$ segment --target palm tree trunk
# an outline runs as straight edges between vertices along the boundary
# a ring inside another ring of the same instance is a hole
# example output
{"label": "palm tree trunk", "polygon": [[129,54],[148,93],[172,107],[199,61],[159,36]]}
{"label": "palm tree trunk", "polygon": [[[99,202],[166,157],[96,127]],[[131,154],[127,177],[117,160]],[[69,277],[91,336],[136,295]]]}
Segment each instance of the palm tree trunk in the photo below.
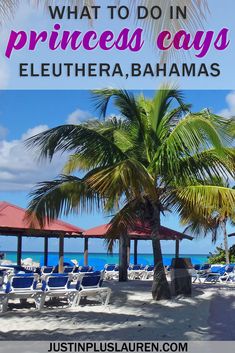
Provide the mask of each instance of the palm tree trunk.
{"label": "palm tree trunk", "polygon": [[225,219],[223,222],[222,220],[222,225],[224,240],[224,246],[225,252],[226,264],[229,264],[230,263],[229,254],[228,238],[226,226],[226,222],[227,222]]}
{"label": "palm tree trunk", "polygon": [[154,212],[154,224],[152,234],[152,242],[154,262],[154,275],[152,287],[152,296],[154,300],[170,299],[171,298],[171,294],[169,285],[167,280],[163,263],[162,253],[161,248],[161,244],[159,239],[160,227],[160,212],[157,208]]}
{"label": "palm tree trunk", "polygon": [[128,276],[127,275],[128,262],[127,257],[127,250],[128,240],[127,236],[123,235],[120,235],[119,240],[119,280],[120,282],[124,282],[127,281]]}

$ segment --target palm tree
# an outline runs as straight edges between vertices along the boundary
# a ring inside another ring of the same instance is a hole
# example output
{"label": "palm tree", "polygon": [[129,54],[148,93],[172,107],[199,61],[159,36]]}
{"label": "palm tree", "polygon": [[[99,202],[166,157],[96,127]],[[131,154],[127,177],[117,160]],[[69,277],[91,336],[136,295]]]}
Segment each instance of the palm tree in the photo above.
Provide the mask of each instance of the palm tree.
{"label": "palm tree", "polygon": [[[121,241],[125,242],[125,236],[130,228],[138,222],[147,222],[151,230],[155,270],[152,293],[155,300],[171,297],[163,266],[161,246],[159,238],[161,213],[171,209],[177,212],[183,217],[185,209],[192,210],[196,208],[205,216],[218,206],[219,199],[221,207],[235,202],[235,191],[210,184],[213,175],[228,175],[231,171],[232,160],[234,159],[234,150],[225,145],[230,143],[226,131],[227,123],[221,118],[205,111],[195,114],[189,112],[189,107],[184,104],[182,95],[178,90],[164,86],[151,101],[142,96],[136,98],[133,94],[122,90],[108,89],[95,92],[94,98],[96,106],[104,118],[111,98],[119,112],[119,117],[91,121],[78,125],[63,125],[34,136],[26,142],[29,147],[38,149],[40,158],[52,159],[57,152],[65,152],[70,154],[62,176],[55,180],[40,183],[31,194],[31,200],[28,207],[29,216],[36,218],[42,225],[45,219],[50,220],[71,212],[102,210],[106,213],[113,215],[108,233],[108,244],[110,249],[117,234],[121,234]],[[78,177],[77,172],[83,172],[83,177]],[[200,207],[203,203],[208,207]]]}
{"label": "palm tree", "polygon": [[[211,214],[205,217],[196,211],[198,210],[193,210],[193,212],[189,213],[185,209],[185,215],[182,220],[182,224],[189,224],[184,231],[189,231],[189,230],[197,236],[202,236],[212,235],[212,242],[215,243],[222,232],[223,236],[223,239],[225,255],[226,264],[230,264],[230,258],[228,242],[227,224],[229,222],[234,225],[235,219],[235,205],[229,203],[225,206],[212,210]],[[214,184],[220,187],[229,188],[229,184],[228,180],[224,180],[220,177],[221,178],[214,178]]]}

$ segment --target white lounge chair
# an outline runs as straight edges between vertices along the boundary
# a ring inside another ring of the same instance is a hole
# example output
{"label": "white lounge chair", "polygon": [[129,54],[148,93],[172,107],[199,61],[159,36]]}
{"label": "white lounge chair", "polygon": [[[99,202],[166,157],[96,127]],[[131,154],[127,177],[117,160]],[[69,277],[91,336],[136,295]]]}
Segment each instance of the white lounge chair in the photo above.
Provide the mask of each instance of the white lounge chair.
{"label": "white lounge chair", "polygon": [[130,280],[141,279],[142,275],[143,277],[144,271],[144,267],[141,265],[137,264],[135,265],[130,265],[128,269],[128,277]]}
{"label": "white lounge chair", "polygon": [[77,280],[76,289],[78,290],[78,294],[77,298],[76,305],[79,305],[82,297],[96,297],[100,300],[103,305],[108,305],[111,293],[111,289],[107,287],[102,287],[103,277],[103,273],[99,271],[96,272],[83,274],[78,275]]}
{"label": "white lounge chair", "polygon": [[45,303],[46,298],[57,298],[62,297],[67,299],[69,306],[75,306],[76,302],[76,298],[79,292],[75,289],[77,288],[72,288],[71,289],[70,284],[72,280],[72,274],[59,274],[55,273],[57,274],[53,274],[45,275],[42,279],[42,285],[41,292],[42,294],[40,300],[40,309],[42,309]]}
{"label": "white lounge chair", "polygon": [[114,264],[106,264],[104,267],[104,279],[107,280],[112,280],[117,278],[118,276],[119,266]]}
{"label": "white lounge chair", "polygon": [[35,305],[38,310],[40,307],[40,303],[41,291],[37,289],[38,279],[38,274],[10,274],[7,278],[6,284],[2,286],[1,296],[0,301],[1,299],[1,311],[7,311],[8,301],[10,300],[19,299],[23,303],[30,298],[34,299]]}
{"label": "white lounge chair", "polygon": [[141,279],[144,280],[145,280],[153,278],[154,272],[154,265],[147,265],[144,269],[143,274],[142,272]]}

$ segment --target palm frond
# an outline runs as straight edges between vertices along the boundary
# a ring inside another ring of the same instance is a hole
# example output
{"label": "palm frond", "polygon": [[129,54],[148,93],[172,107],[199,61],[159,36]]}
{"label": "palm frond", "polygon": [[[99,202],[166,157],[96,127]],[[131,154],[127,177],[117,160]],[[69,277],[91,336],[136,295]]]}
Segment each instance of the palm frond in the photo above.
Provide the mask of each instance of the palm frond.
{"label": "palm frond", "polygon": [[196,154],[191,155],[184,158],[180,159],[178,172],[176,178],[176,183],[184,183],[185,180],[194,179],[198,181],[206,181],[206,183],[213,183],[213,181],[216,177],[216,185],[218,185],[218,178],[225,180],[229,177],[234,178],[235,174],[235,150],[232,148],[224,148],[222,153],[213,148],[213,149],[204,150]]}
{"label": "palm frond", "polygon": [[111,89],[105,89],[101,90],[93,90],[93,99],[96,108],[99,112],[100,116],[106,116],[109,103],[111,99],[113,99],[114,105],[118,109],[122,116],[131,121],[138,121],[140,116],[140,110],[136,100],[133,94],[125,90]]}
{"label": "palm frond", "polygon": [[123,151],[111,140],[107,138],[103,134],[99,132],[100,122],[96,121],[89,122],[79,125],[64,125],[48,130],[30,138],[25,142],[26,146],[31,149],[32,148],[39,150],[39,158],[47,159],[51,160],[56,153],[61,152],[61,153],[73,151],[81,156],[78,161],[87,159],[87,164],[89,161],[89,166],[96,167],[100,165],[108,165],[111,163],[119,161],[126,157]]}
{"label": "palm frond", "polygon": [[[149,17],[144,20],[139,20],[138,23],[140,26],[144,28],[151,40],[156,40],[158,34],[163,30],[168,30],[172,33],[175,33],[184,28],[188,33],[195,34],[198,29],[203,27],[203,22],[205,21],[206,17],[209,12],[209,5],[207,0],[176,0],[172,5],[176,6],[180,6],[182,8],[187,7],[187,18],[186,20],[182,18],[169,20],[169,2],[164,0],[160,0],[157,4],[162,10],[162,15],[160,19],[156,20]],[[175,62],[179,62],[187,55],[172,49],[166,52],[160,53],[162,62],[168,61]],[[144,6],[150,10],[154,6],[156,6],[156,0],[142,0],[137,3]],[[132,7],[132,11],[135,12],[136,8],[137,0],[129,0]]]}
{"label": "palm frond", "polygon": [[62,175],[61,177],[55,180],[38,183],[35,188],[30,194],[31,200],[29,203],[27,210],[27,216],[31,223],[32,224],[38,223],[42,226],[54,219],[56,219],[62,215],[67,215],[72,212],[73,213],[84,212],[99,211],[100,207],[103,206],[104,200],[86,183],[85,179],[81,179],[73,176],[66,176]]}
{"label": "palm frond", "polygon": [[2,23],[10,20],[14,15],[19,5],[19,0],[2,0],[0,3],[0,24],[2,24]]}
{"label": "palm frond", "polygon": [[107,232],[106,233],[106,242],[107,248],[110,253],[112,253],[113,247],[120,234],[125,235],[127,236],[128,232],[130,229],[134,229],[135,225],[141,220],[140,216],[140,212],[136,212],[141,209],[142,201],[138,199],[133,199],[135,200],[130,201],[125,204],[121,210],[119,210],[109,223]]}
{"label": "palm frond", "polygon": [[142,164],[135,160],[128,159],[113,165],[113,167],[105,168],[98,172],[91,175],[87,180],[88,185],[90,185],[92,189],[96,190],[100,194],[107,198],[113,197],[116,199],[121,199],[124,195],[128,199],[136,197],[139,198],[142,193],[146,192],[154,197],[156,192],[154,182],[154,180]]}
{"label": "palm frond", "polygon": [[219,212],[220,216],[224,218],[234,217],[235,205],[235,190],[231,188],[224,187],[213,185],[191,185],[184,187],[180,187],[175,191],[175,195],[172,194],[168,197],[174,206],[176,212],[178,212],[181,216],[185,216],[185,209],[192,213],[195,208],[202,217],[209,218],[215,212]]}
{"label": "palm frond", "polygon": [[152,164],[156,163],[163,173],[167,171],[172,173],[174,175],[175,173],[179,174],[180,165],[181,159],[194,154],[196,155],[205,149],[210,149],[213,147],[216,149],[218,154],[223,155],[222,142],[216,129],[210,121],[204,117],[202,113],[197,114],[189,114],[183,119],[178,122],[178,123],[165,140],[160,149],[157,150]]}
{"label": "palm frond", "polygon": [[183,93],[178,90],[168,85],[162,85],[155,96],[152,102],[151,121],[153,130],[156,131],[159,125],[166,114],[169,110],[169,108],[173,100],[175,100],[183,110],[185,107],[183,100]]}

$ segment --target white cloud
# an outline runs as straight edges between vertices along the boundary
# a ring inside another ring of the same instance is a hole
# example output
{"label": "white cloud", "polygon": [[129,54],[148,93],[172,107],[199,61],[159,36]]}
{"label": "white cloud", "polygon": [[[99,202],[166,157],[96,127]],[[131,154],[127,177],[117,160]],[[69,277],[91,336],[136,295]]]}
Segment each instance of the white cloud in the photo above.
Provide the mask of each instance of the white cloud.
{"label": "white cloud", "polygon": [[230,117],[235,116],[235,91],[231,91],[226,97],[226,100],[228,107],[222,110],[217,114],[226,118],[232,118]]}
{"label": "white cloud", "polygon": [[29,128],[26,133],[23,134],[21,139],[24,140],[25,140],[40,133],[45,131],[49,129],[47,125],[39,125],[33,128]]}
{"label": "white cloud", "polygon": [[8,131],[8,129],[3,126],[0,125],[0,140],[4,139],[7,135]]}
{"label": "white cloud", "polygon": [[26,148],[24,142],[25,139],[48,129],[48,126],[44,125],[40,125],[30,129],[23,134],[20,139],[9,141],[5,139],[0,142],[0,191],[29,191],[37,182],[54,179],[61,171],[65,160],[65,156],[58,155],[53,159],[52,163],[46,162],[41,162],[39,163],[36,157],[37,155],[35,150]]}
{"label": "white cloud", "polygon": [[77,109],[69,115],[66,121],[66,123],[71,124],[77,124],[90,120],[95,118],[87,111],[85,111],[78,109]]}

